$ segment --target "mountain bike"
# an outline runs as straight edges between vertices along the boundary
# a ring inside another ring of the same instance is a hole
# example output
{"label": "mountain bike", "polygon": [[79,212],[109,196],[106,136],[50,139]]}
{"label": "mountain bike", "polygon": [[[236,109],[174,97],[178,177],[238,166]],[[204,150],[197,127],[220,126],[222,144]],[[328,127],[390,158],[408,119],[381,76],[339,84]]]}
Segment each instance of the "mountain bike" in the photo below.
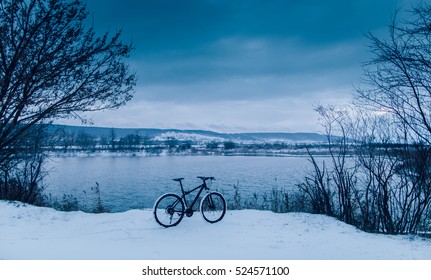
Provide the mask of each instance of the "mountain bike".
{"label": "mountain bike", "polygon": [[[167,193],[159,197],[156,201],[154,207],[154,215],[157,223],[164,227],[170,227],[178,225],[184,217],[184,213],[187,217],[191,217],[196,210],[193,209],[204,190],[210,191],[210,189],[207,184],[208,179],[211,183],[214,179],[214,177],[199,177],[196,177],[202,180],[202,184],[197,187],[187,191],[184,190],[182,182],[183,178],[177,178],[172,180],[179,182],[182,194],[180,195],[173,193]],[[222,194],[218,192],[208,192],[201,200],[199,209],[204,219],[210,223],[215,223],[221,220],[224,216],[226,212],[226,201]],[[186,197],[197,190],[197,193],[190,204],[187,200]]]}

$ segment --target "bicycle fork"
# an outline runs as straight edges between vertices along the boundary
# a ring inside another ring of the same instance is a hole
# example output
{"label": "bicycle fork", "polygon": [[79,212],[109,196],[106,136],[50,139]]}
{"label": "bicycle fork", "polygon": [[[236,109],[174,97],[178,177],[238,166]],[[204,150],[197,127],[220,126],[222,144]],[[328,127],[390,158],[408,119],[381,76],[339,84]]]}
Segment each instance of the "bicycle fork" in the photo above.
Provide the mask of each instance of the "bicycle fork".
{"label": "bicycle fork", "polygon": [[213,199],[211,195],[208,195],[207,197],[208,201],[208,205],[210,210],[214,210],[215,209],[215,205]]}

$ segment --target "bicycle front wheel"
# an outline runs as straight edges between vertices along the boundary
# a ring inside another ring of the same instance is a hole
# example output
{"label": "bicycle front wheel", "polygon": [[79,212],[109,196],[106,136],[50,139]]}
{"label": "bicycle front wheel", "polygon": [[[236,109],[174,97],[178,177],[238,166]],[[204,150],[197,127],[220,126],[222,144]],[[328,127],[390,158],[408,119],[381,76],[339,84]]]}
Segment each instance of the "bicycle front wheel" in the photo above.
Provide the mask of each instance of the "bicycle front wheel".
{"label": "bicycle front wheel", "polygon": [[169,193],[163,195],[156,200],[154,207],[154,215],[157,222],[164,227],[170,227],[175,226],[180,223],[184,215],[184,204],[181,198],[177,194]]}
{"label": "bicycle front wheel", "polygon": [[215,223],[221,220],[224,216],[226,212],[226,203],[225,199],[222,194],[221,194],[217,192],[212,192],[210,193],[209,193],[202,199],[200,207],[201,212],[203,217],[207,222],[211,223]]}

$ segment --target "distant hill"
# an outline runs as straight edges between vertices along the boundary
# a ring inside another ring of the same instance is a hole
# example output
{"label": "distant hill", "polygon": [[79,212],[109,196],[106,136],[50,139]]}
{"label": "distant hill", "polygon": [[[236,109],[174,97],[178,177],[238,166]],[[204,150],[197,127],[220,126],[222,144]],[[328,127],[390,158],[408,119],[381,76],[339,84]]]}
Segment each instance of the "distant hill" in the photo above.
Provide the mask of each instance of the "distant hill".
{"label": "distant hill", "polygon": [[327,141],[326,136],[316,133],[284,133],[280,132],[230,133],[221,133],[205,130],[190,130],[168,129],[142,128],[112,128],[104,127],[82,126],[52,125],[49,125],[49,130],[53,131],[61,129],[66,132],[77,134],[81,132],[87,133],[99,138],[102,137],[110,137],[113,131],[116,138],[120,138],[130,134],[137,134],[145,137],[162,139],[172,137],[181,140],[197,139],[201,138],[204,140],[237,141],[248,141],[271,142],[277,141],[290,142],[296,142],[321,143]]}

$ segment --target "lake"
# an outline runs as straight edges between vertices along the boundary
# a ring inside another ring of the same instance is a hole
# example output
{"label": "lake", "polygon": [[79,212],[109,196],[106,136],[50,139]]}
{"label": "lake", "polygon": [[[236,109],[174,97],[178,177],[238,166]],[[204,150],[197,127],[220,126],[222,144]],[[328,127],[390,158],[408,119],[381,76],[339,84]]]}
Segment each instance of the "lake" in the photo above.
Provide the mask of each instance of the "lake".
{"label": "lake", "polygon": [[180,188],[177,182],[172,181],[173,178],[184,177],[184,185],[187,190],[201,183],[197,176],[213,176],[217,179],[212,184],[211,189],[220,191],[224,194],[228,201],[232,201],[235,190],[234,185],[238,186],[242,200],[250,198],[255,193],[271,192],[273,188],[288,190],[297,189],[296,184],[302,180],[311,166],[307,157],[277,157],[255,156],[157,156],[153,157],[143,156],[105,156],[67,157],[51,158],[47,164],[48,174],[45,179],[46,191],[56,198],[60,198],[64,195],[71,195],[77,198],[80,204],[92,204],[97,197],[94,190],[97,181],[100,187],[100,193],[104,206],[113,212],[125,211],[131,209],[152,208],[155,200],[162,194],[168,192],[180,193]]}

